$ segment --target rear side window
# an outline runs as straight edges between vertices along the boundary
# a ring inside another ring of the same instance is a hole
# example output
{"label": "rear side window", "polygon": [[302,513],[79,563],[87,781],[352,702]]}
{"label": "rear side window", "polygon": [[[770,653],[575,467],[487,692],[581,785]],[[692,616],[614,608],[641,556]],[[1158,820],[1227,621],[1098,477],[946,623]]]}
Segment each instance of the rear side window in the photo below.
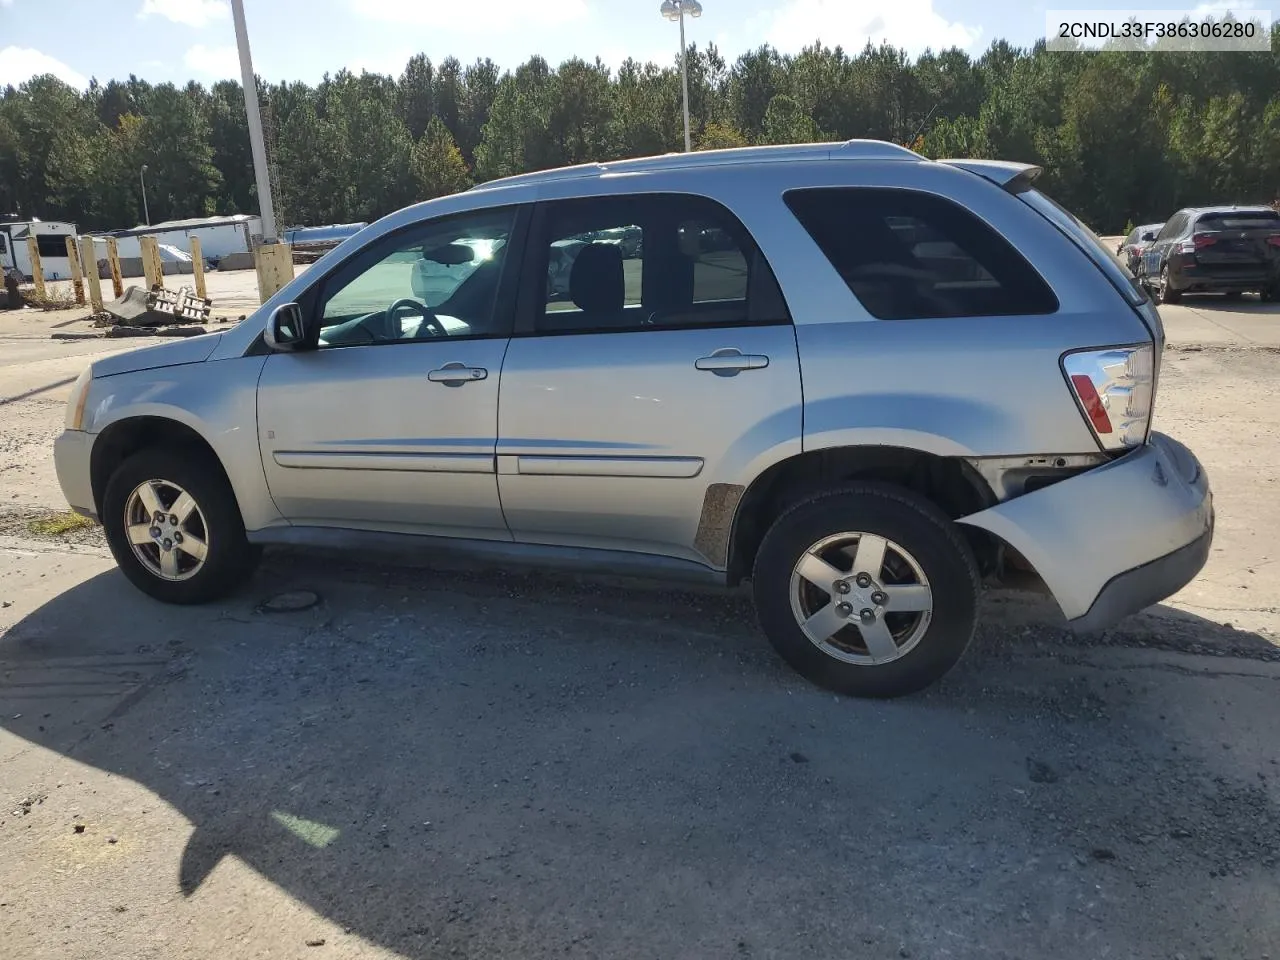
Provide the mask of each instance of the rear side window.
{"label": "rear side window", "polygon": [[864,307],[877,319],[894,320],[1054,313],[1059,301],[1042,278],[1005,239],[963,207],[943,197],[911,190],[866,188],[822,188],[790,191],[783,199]]}

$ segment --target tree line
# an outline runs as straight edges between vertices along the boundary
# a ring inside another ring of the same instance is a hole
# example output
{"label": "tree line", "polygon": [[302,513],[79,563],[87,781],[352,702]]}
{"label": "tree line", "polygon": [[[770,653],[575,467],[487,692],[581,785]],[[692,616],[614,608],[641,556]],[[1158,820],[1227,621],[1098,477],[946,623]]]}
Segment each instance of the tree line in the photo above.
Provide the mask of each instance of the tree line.
{"label": "tree line", "polygon": [[[1048,191],[1102,232],[1118,232],[1128,224],[1162,220],[1178,207],[1202,203],[1271,202],[1280,196],[1280,57],[1273,53],[1177,53],[1158,50],[1053,53],[1041,42],[1028,51],[998,40],[976,59],[956,48],[911,59],[901,48],[869,45],[857,54],[816,44],[790,56],[764,46],[728,62],[714,46],[689,50],[689,92],[695,148],[870,138],[905,144],[927,156],[1011,158],[1043,165]],[[567,164],[682,150],[681,77],[677,66],[627,61],[618,69],[576,58],[554,67],[537,55],[509,72],[485,58],[466,66],[453,57],[436,64],[418,54],[396,76],[343,70],[317,83],[258,83],[279,221],[290,226],[361,221],[495,177]],[[142,165],[152,221],[257,210],[242,87],[233,81],[155,85],[131,76],[78,91],[47,74],[0,93],[0,213],[73,221],[83,229],[127,228],[142,220]],[[1273,49],[1280,49],[1280,25],[1272,30]]]}

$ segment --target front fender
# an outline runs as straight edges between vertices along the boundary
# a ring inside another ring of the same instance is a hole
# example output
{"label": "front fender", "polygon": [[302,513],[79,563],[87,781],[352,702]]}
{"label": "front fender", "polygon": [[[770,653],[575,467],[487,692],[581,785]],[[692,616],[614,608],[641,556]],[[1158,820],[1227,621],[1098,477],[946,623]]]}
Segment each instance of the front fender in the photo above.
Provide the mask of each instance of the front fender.
{"label": "front fender", "polygon": [[232,359],[145,370],[93,380],[87,405],[85,429],[97,439],[111,426],[134,418],[151,417],[171,420],[189,428],[206,441],[220,461],[230,481],[248,530],[257,530],[281,519],[267,488],[257,438],[256,386],[266,357],[243,357]]}

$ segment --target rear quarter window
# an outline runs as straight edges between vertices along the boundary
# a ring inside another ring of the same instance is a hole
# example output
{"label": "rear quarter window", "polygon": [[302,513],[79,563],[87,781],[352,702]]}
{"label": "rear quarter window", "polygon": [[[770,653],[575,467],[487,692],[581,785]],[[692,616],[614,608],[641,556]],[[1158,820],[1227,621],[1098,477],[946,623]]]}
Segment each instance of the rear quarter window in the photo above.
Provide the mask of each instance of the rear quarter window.
{"label": "rear quarter window", "polygon": [[911,190],[855,187],[794,190],[784,194],[785,202],[866,310],[878,319],[895,320],[1012,315],[1052,314],[1058,310],[1058,301],[1044,279],[1000,234],[959,204],[937,195]]}

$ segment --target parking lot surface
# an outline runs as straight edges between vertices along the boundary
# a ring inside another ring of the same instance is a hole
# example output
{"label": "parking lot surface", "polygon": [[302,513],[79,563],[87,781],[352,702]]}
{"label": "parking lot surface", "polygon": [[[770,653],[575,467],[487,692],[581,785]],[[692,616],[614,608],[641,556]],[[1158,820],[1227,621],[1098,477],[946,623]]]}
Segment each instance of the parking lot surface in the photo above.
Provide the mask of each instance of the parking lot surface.
{"label": "parking lot surface", "polygon": [[[690,593],[634,581],[561,577],[479,567],[390,566],[340,557],[273,552],[248,588],[229,601],[197,609],[158,607],[117,575],[96,529],[41,535],[31,523],[63,507],[49,459],[69,381],[94,351],[122,349],[117,341],[50,342],[51,315],[0,316],[0,742],[0,954],[17,958],[438,957],[1204,958],[1280,957],[1280,698],[1280,504],[1280,310],[1191,299],[1162,311],[1170,334],[1157,403],[1157,427],[1192,446],[1212,476],[1219,518],[1213,554],[1202,575],[1177,596],[1094,640],[1068,635],[1051,605],[1035,597],[992,590],[971,652],[943,683],[922,695],[883,704],[842,699],[807,686],[773,656],[742,593]],[[314,606],[280,613],[263,602],[299,590],[315,594]]]}

